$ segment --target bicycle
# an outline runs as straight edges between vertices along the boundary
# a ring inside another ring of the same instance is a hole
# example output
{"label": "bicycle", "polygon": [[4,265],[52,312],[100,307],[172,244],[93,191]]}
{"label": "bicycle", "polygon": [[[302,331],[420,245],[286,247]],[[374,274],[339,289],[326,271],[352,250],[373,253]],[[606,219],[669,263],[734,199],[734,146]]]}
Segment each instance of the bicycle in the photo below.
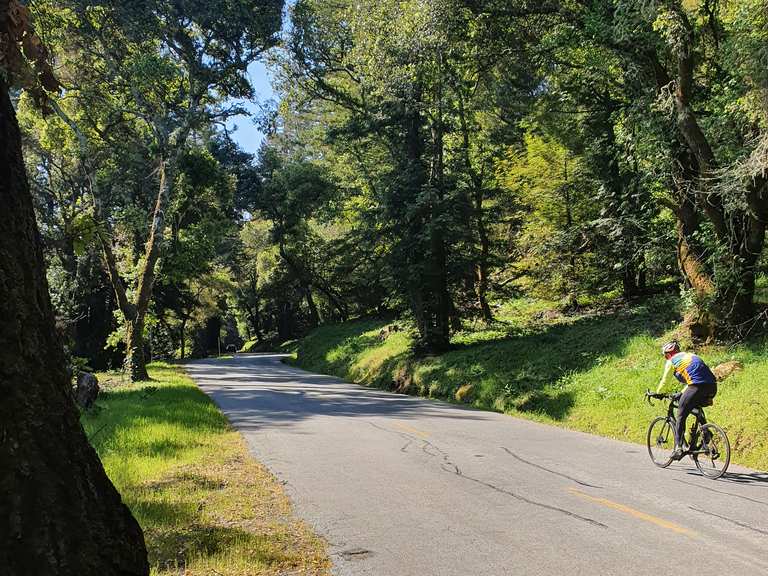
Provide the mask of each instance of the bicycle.
{"label": "bicycle", "polygon": [[[699,471],[706,477],[713,479],[719,478],[725,474],[730,462],[730,443],[724,430],[715,424],[707,421],[702,407],[697,407],[690,413],[695,417],[691,428],[689,448],[683,454],[691,457]],[[674,431],[676,423],[675,412],[678,396],[674,394],[656,394],[646,391],[645,397],[649,404],[653,405],[652,399],[670,399],[667,415],[657,417],[650,424],[647,435],[647,445],[650,458],[655,465],[661,468],[667,468],[672,462],[672,452],[674,448]],[[712,406],[711,400],[703,406]]]}

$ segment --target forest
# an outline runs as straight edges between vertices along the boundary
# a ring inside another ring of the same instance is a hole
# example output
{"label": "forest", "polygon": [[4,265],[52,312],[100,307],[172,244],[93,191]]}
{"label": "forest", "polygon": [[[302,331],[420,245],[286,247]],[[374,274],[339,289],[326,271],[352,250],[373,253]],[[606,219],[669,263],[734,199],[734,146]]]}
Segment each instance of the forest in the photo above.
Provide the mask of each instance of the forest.
{"label": "forest", "polygon": [[[0,87],[3,148],[3,214],[0,279],[2,298],[3,381],[45,381],[52,365],[52,381],[33,393],[0,386],[11,407],[23,405],[32,423],[25,434],[40,434],[39,415],[54,388],[81,371],[123,370],[132,381],[147,381],[149,362],[274,349],[319,327],[358,319],[399,321],[412,334],[411,356],[433,358],[449,351],[465,325],[495,326],[501,307],[522,298],[554,302],[559,314],[577,313],[601,301],[621,305],[669,294],[680,308],[680,330],[692,343],[740,342],[764,333],[768,311],[760,289],[768,283],[765,243],[768,220],[768,5],[765,0],[238,0],[0,0]],[[248,69],[258,61],[270,69],[276,95],[250,119],[267,136],[256,155],[241,149],[229,127],[256,97]],[[116,562],[141,564],[108,533],[88,553],[114,549]],[[133,520],[118,509],[98,521],[135,535]],[[94,451],[84,446],[65,466],[98,467]],[[116,494],[104,475],[101,484],[78,483],[70,489]],[[65,429],[82,436],[73,414]],[[52,393],[64,407],[64,392]]]}
{"label": "forest", "polygon": [[[679,291],[686,310],[685,326],[697,340],[741,338],[764,318],[754,296],[762,273],[768,194],[768,15],[762,0],[534,2],[326,2],[302,0],[287,7],[291,24],[280,33],[281,2],[204,3],[36,2],[29,7],[36,31],[52,55],[59,91],[40,108],[33,92],[22,93],[17,104],[27,167],[45,251],[49,285],[59,327],[73,363],[101,368],[124,363],[135,379],[145,378],[148,359],[199,356],[251,344],[251,350],[296,338],[320,324],[379,315],[408,318],[418,333],[416,349],[427,354],[445,351],[464,321],[494,322],[494,305],[526,294],[560,302],[562,310],[575,310],[598,294],[633,299],[661,290]],[[258,121],[268,136],[256,156],[240,150],[225,125],[252,93],[245,70],[258,58],[269,62],[280,101],[264,103]]]}

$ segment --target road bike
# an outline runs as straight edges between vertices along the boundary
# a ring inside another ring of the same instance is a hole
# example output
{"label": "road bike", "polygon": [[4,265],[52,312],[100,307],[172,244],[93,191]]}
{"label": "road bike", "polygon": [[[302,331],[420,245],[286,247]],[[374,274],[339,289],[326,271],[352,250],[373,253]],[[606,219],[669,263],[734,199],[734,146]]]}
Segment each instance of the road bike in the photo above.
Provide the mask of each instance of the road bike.
{"label": "road bike", "polygon": [[[702,406],[692,410],[691,415],[695,417],[690,432],[689,448],[683,454],[690,456],[701,473],[711,479],[717,479],[725,474],[730,462],[730,445],[726,432],[715,424],[707,421]],[[649,404],[653,405],[652,399],[669,400],[667,415],[655,418],[648,427],[647,444],[649,456],[655,465],[661,468],[667,468],[672,462],[672,453],[674,449],[674,432],[676,424],[675,415],[679,396],[675,394],[654,394],[647,391],[645,396]],[[711,399],[703,406],[712,406]]]}

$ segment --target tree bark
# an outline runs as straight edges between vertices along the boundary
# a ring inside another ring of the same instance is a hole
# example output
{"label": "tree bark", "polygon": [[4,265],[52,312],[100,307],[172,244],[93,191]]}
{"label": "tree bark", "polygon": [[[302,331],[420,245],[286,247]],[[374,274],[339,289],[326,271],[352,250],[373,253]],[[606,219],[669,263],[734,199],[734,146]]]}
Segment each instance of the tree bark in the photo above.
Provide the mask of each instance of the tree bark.
{"label": "tree bark", "polygon": [[126,351],[124,366],[132,381],[147,380],[148,376],[143,349],[143,327],[145,317],[151,297],[154,279],[154,268],[158,259],[164,231],[164,211],[170,196],[170,183],[168,179],[167,161],[160,162],[160,184],[145,252],[144,265],[140,271],[136,302],[130,301],[118,269],[112,245],[109,223],[103,212],[102,200],[95,181],[95,170],[89,159],[90,152],[87,138],[75,121],[53,99],[52,107],[61,120],[67,124],[77,137],[79,145],[81,158],[89,180],[94,207],[94,214],[99,226],[98,236],[101,246],[106,270],[117,299],[118,305],[126,324],[124,340]]}
{"label": "tree bark", "polygon": [[[0,565],[5,576],[47,575],[108,576],[148,575],[149,569],[142,531],[106,475],[79,422],[64,361],[63,351],[56,337],[39,236],[21,154],[20,135],[5,81],[0,77],[0,211],[0,315],[0,425]],[[4,28],[8,2],[0,0],[0,29]]]}
{"label": "tree bark", "polygon": [[682,324],[694,341],[711,341],[717,330],[717,319],[712,313],[712,301],[716,298],[717,290],[708,261],[708,254],[697,238],[700,224],[700,215],[694,202],[693,193],[689,188],[696,171],[696,161],[690,150],[681,147],[677,153],[677,164],[679,172],[673,184],[675,191],[675,198],[669,205],[676,217],[677,247],[677,261],[681,275],[685,282],[694,292],[696,296],[694,304],[686,313]]}
{"label": "tree bark", "polygon": [[695,209],[689,200],[683,198],[676,207],[675,212],[677,219],[677,258],[680,271],[686,281],[695,292],[698,299],[702,300],[712,297],[715,293],[715,287],[709,271],[706,267],[706,255],[696,242],[694,237],[699,225],[698,219]]}
{"label": "tree bark", "polygon": [[465,168],[472,184],[472,200],[474,215],[480,247],[480,253],[475,266],[475,291],[483,320],[487,323],[493,322],[494,318],[487,299],[490,252],[490,240],[487,232],[484,214],[484,177],[473,165],[470,152],[470,135],[464,103],[464,96],[459,88],[457,90],[459,110],[459,117],[462,135],[462,145]]}
{"label": "tree bark", "polygon": [[[174,176],[175,163],[161,158],[160,165],[160,182],[148,238],[146,245],[143,265],[140,271],[135,304],[128,304],[126,319],[125,343],[126,349],[125,368],[130,377],[131,381],[149,380],[144,352],[144,325],[152,294],[155,277],[155,268],[159,258],[165,231],[165,211],[170,199],[171,188]],[[117,283],[122,286],[121,282]]]}
{"label": "tree bark", "polygon": [[[475,266],[475,290],[481,310],[483,320],[487,323],[491,323],[494,319],[487,298],[489,280],[490,241],[486,227],[483,204],[484,200],[484,191],[481,178],[474,169],[470,171],[473,184],[473,206],[480,248],[480,253]],[[467,163],[470,168],[471,163],[467,155]]]}
{"label": "tree bark", "polygon": [[181,360],[185,360],[186,350],[186,323],[187,321],[185,317],[182,321],[180,325],[180,356]]}
{"label": "tree bark", "polygon": [[262,342],[264,338],[262,331],[262,325],[261,312],[260,307],[258,299],[253,307],[248,307],[248,312],[250,319],[251,329],[253,334],[256,338],[258,342]]}
{"label": "tree bark", "polygon": [[318,310],[313,298],[312,294],[311,287],[307,285],[304,285],[303,288],[305,294],[305,298],[310,312],[310,320],[312,327],[317,327],[320,322],[320,318]]}
{"label": "tree bark", "polygon": [[[565,277],[567,281],[566,304],[566,310],[571,311],[579,310],[578,296],[576,290],[578,283],[576,272],[576,255],[574,251],[573,240],[570,239],[568,249],[568,265]],[[564,206],[566,221],[566,226],[569,236],[572,234],[574,226],[571,193],[571,184],[569,179],[568,166],[568,156],[564,158],[563,172],[564,178],[564,184],[562,188]]]}
{"label": "tree bark", "polygon": [[[716,316],[715,323],[731,332],[740,330],[740,326],[754,315],[754,293],[757,262],[764,246],[768,203],[764,197],[764,177],[743,183],[744,198],[749,206],[748,211],[726,209],[722,193],[711,184],[719,177],[716,172],[718,164],[712,145],[703,130],[691,105],[694,96],[695,48],[695,30],[682,3],[678,1],[669,4],[678,21],[677,34],[672,50],[676,58],[675,99],[678,130],[695,161],[692,180],[698,188],[697,208],[703,212],[712,224],[718,241],[729,253],[726,264],[732,269],[714,289],[715,295],[710,311]],[[667,76],[658,62],[655,67],[662,70],[661,77]],[[687,258],[692,265],[695,259]]]}
{"label": "tree bark", "polygon": [[136,310],[137,318],[141,319],[142,324],[151,299],[155,276],[155,266],[160,257],[160,252],[165,232],[165,211],[170,199],[170,195],[175,172],[175,162],[162,158],[159,166],[160,182],[148,238],[145,251],[144,264],[140,272],[137,289]]}
{"label": "tree bark", "polygon": [[445,180],[442,78],[443,70],[442,54],[440,54],[436,99],[437,103],[437,116],[433,122],[432,129],[433,151],[431,182],[432,198],[428,216],[430,233],[430,247],[427,266],[429,271],[427,280],[430,285],[430,293],[426,295],[425,301],[428,305],[430,320],[427,327],[428,335],[426,342],[429,351],[440,353],[449,348],[451,326],[450,318],[453,305],[448,291],[447,268],[447,256],[445,242],[445,228],[442,216],[445,200]]}
{"label": "tree bark", "polygon": [[132,382],[149,380],[149,376],[147,371],[144,351],[143,324],[143,317],[141,321],[138,320],[126,322],[124,341],[126,349],[125,356],[124,367]]}

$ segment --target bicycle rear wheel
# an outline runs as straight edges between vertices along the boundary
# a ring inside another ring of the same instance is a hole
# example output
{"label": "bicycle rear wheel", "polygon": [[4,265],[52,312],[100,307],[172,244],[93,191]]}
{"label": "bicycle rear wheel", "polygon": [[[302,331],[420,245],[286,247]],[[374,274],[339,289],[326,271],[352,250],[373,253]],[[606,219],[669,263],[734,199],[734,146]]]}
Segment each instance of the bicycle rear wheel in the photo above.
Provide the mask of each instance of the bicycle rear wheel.
{"label": "bicycle rear wheel", "polygon": [[647,435],[647,444],[649,456],[654,464],[661,468],[666,468],[671,464],[672,460],[671,456],[674,449],[674,421],[665,417],[658,417],[650,423]]}
{"label": "bicycle rear wheel", "polygon": [[730,446],[728,438],[724,430],[712,423],[708,423],[700,427],[698,436],[701,442],[701,446],[691,455],[699,471],[705,476],[711,479],[716,479],[721,477],[726,471],[729,465],[730,459]]}

